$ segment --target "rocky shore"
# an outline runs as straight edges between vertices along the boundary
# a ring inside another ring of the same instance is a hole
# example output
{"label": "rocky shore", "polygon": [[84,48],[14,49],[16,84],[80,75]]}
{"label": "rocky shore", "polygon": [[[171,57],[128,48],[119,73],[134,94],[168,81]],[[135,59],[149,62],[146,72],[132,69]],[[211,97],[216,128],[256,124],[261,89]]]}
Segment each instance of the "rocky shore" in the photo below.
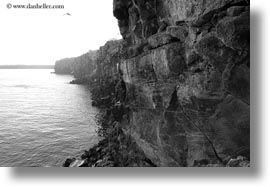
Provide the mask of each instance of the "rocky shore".
{"label": "rocky shore", "polygon": [[[121,99],[117,102],[113,102],[123,95],[121,95],[123,91],[121,87],[117,86],[122,83],[119,79],[120,83],[109,82],[103,83],[106,85],[91,84],[93,104],[98,107],[103,111],[100,115],[96,116],[97,122],[99,126],[98,133],[103,139],[96,145],[88,150],[85,150],[80,159],[76,158],[69,158],[64,162],[63,166],[66,167],[157,167],[151,160],[147,158],[142,150],[138,146],[134,140],[122,130],[122,125],[128,122],[128,117],[129,109],[124,103],[120,103]],[[86,82],[82,81],[77,82],[76,79],[72,84],[86,84]],[[89,80],[87,84],[90,84]]]}
{"label": "rocky shore", "polygon": [[118,128],[119,123],[114,123],[111,128],[106,130],[110,131],[108,135],[96,145],[83,153],[80,159],[73,158],[71,159],[67,159],[63,165],[65,167],[155,167],[156,165],[149,159],[145,156],[143,152],[139,149],[137,145],[130,137],[125,135],[121,129],[122,128]]}

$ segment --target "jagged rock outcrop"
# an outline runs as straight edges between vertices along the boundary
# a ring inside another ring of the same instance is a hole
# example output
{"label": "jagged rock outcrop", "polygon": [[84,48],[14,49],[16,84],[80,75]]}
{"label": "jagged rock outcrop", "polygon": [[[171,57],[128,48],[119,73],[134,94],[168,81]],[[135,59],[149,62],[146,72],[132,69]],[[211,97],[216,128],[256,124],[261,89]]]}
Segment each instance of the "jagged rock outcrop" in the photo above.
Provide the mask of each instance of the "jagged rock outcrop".
{"label": "jagged rock outcrop", "polygon": [[240,155],[249,158],[250,136],[250,73],[249,1],[243,0],[114,0],[114,15],[118,20],[120,30],[124,40],[123,45],[124,50],[120,65],[120,70],[127,89],[126,96],[126,102],[131,110],[124,129],[125,133],[131,135],[146,155],[158,166],[195,166],[206,159],[208,164],[223,163]]}

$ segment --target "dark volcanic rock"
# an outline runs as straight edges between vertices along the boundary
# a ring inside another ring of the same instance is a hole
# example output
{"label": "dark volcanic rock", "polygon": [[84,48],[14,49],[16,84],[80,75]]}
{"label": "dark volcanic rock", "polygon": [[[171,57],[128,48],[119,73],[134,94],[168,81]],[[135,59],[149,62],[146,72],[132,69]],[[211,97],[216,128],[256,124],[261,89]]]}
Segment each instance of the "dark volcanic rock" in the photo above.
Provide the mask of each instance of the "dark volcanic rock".
{"label": "dark volcanic rock", "polygon": [[250,93],[249,88],[250,83],[249,76],[249,44],[249,2],[242,0],[209,0],[203,1],[197,0],[193,1],[183,0],[157,0],[153,1],[147,0],[114,0],[114,15],[119,21],[119,26],[126,45],[130,48],[142,44],[146,39],[149,45],[143,50],[138,50],[121,60],[120,69],[127,89],[126,101],[131,107],[129,124],[124,127],[151,160],[158,166],[224,166],[225,159],[237,155],[241,150],[245,150],[244,156],[249,158],[250,133],[249,104]]}

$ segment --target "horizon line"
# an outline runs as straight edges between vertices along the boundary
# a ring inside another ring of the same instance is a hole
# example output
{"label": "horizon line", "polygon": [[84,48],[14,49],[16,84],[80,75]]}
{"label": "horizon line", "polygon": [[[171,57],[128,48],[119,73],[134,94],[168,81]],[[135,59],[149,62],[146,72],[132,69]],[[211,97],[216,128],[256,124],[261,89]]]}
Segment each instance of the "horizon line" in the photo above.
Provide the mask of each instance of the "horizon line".
{"label": "horizon line", "polygon": [[0,65],[0,69],[53,69],[55,65]]}

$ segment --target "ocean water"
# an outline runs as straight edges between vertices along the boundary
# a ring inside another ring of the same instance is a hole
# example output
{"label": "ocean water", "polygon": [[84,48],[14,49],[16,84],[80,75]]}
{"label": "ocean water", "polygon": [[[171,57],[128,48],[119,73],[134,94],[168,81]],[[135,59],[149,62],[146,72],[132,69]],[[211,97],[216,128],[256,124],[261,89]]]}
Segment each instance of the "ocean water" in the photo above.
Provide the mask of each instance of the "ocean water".
{"label": "ocean water", "polygon": [[74,157],[79,156],[90,147],[97,143],[99,138],[96,133],[95,115],[98,113],[98,109],[91,106],[91,94],[87,87],[80,85],[72,85],[68,83],[73,79],[72,76],[51,74],[52,70],[6,70],[0,69],[0,166],[14,166],[18,167],[25,166],[61,166],[67,157]]}

